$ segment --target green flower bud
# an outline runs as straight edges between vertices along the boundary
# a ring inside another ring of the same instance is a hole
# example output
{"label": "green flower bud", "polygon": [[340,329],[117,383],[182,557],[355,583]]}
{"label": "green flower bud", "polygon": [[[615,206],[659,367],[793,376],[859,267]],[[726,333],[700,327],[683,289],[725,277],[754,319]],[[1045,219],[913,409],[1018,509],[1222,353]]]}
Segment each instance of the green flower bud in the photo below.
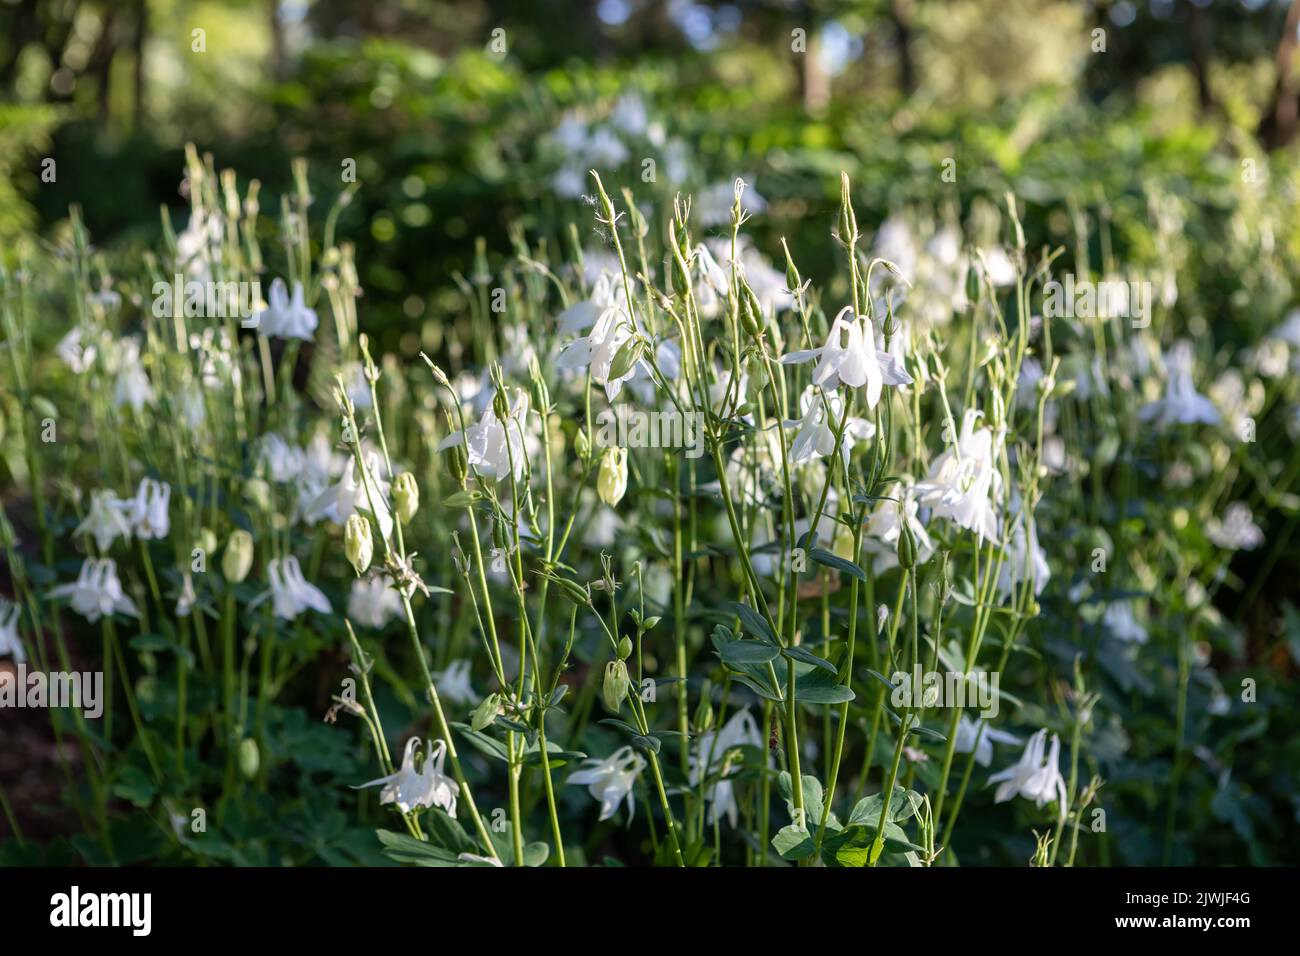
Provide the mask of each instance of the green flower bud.
{"label": "green flower bud", "polygon": [[618,656],[620,660],[626,661],[631,655],[633,648],[633,643],[629,637],[623,636],[618,645]]}
{"label": "green flower bud", "polygon": [[209,528],[205,527],[201,529],[195,546],[203,551],[205,555],[214,553],[218,547],[218,543],[215,532]]}
{"label": "green flower bud", "polygon": [[271,511],[271,496],[270,487],[266,481],[254,478],[247,481],[244,486],[244,496],[256,509],[266,512]]}
{"label": "green flower bud", "polygon": [[260,754],[256,740],[252,738],[245,738],[239,743],[238,754],[238,763],[241,772],[246,779],[251,780],[256,777],[260,766]]}
{"label": "green flower bud", "polygon": [[225,549],[222,560],[222,574],[229,583],[239,583],[246,579],[251,569],[254,555],[254,543],[251,535],[243,529],[238,529],[232,532]]}
{"label": "green flower bud", "polygon": [[359,577],[371,565],[374,549],[373,540],[369,520],[355,513],[348,518],[345,527],[345,554]]}
{"label": "green flower bud", "polygon": [[463,486],[468,474],[468,462],[463,443],[454,446],[449,449],[448,460],[449,469],[456,482]]}
{"label": "green flower bud", "polygon": [[408,524],[417,512],[419,504],[419,490],[414,475],[409,472],[401,472],[394,480],[392,486],[392,495],[397,516],[404,526]]}
{"label": "green flower bud", "polygon": [[916,545],[914,537],[906,522],[902,522],[897,544],[897,554],[899,566],[904,570],[910,570],[916,563]]}
{"label": "green flower bud", "polygon": [[602,698],[606,709],[612,713],[618,713],[629,692],[630,682],[627,671],[626,664],[621,660],[614,660],[607,663],[602,686]]}
{"label": "green flower bud", "polygon": [[492,693],[487,696],[474,710],[471,717],[471,728],[475,731],[481,731],[493,723],[500,709],[498,694]]}
{"label": "green flower bud", "polygon": [[576,454],[581,461],[585,462],[589,459],[591,452],[591,443],[586,431],[582,429],[579,429],[576,436],[574,445]]}

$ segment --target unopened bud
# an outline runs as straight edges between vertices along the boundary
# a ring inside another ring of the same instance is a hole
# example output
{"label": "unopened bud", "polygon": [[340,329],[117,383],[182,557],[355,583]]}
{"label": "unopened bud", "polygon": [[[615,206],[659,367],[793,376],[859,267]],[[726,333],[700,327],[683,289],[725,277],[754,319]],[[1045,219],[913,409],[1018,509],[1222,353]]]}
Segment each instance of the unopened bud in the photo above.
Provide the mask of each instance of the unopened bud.
{"label": "unopened bud", "polygon": [[630,686],[626,665],[623,660],[614,660],[607,663],[602,686],[602,698],[606,709],[613,713],[618,713],[624,700],[626,699]]}
{"label": "unopened bud", "polygon": [[597,482],[598,495],[603,502],[611,507],[616,506],[624,496],[627,486],[627,452],[625,448],[613,447],[605,450],[602,457]]}
{"label": "unopened bud", "polygon": [[251,780],[256,777],[260,766],[260,754],[256,740],[252,738],[245,738],[239,743],[238,754],[238,763],[241,772],[246,779]]}
{"label": "unopened bud", "polygon": [[222,558],[222,574],[229,583],[239,583],[245,580],[251,569],[254,553],[254,542],[250,533],[242,529],[236,529],[230,536]]}
{"label": "unopened bud", "polygon": [[409,472],[402,472],[394,479],[392,487],[392,494],[396,512],[403,525],[408,524],[417,512],[419,504],[419,490],[414,475]]}
{"label": "unopened bud", "polygon": [[346,557],[359,576],[369,568],[373,557],[374,547],[369,520],[359,514],[354,513],[347,519],[344,536]]}
{"label": "unopened bud", "polygon": [[625,661],[630,657],[633,649],[633,643],[629,637],[623,636],[620,640],[618,647],[618,659]]}

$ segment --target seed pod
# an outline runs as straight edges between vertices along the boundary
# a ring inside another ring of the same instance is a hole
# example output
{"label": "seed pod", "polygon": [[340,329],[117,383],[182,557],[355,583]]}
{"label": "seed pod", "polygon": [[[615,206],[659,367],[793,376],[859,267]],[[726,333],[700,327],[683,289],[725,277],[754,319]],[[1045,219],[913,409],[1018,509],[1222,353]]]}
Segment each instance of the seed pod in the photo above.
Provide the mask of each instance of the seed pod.
{"label": "seed pod", "polygon": [[612,713],[618,713],[629,691],[630,683],[625,663],[621,660],[614,660],[607,663],[602,686],[602,698],[606,709]]}
{"label": "seed pod", "polygon": [[392,494],[396,512],[399,519],[403,525],[409,524],[416,513],[419,505],[419,490],[414,475],[409,472],[402,472],[394,479],[392,487]]}
{"label": "seed pod", "polygon": [[345,555],[359,576],[367,570],[373,558],[374,546],[369,520],[359,514],[355,513],[348,518],[345,527]]}
{"label": "seed pod", "polygon": [[251,569],[254,553],[254,543],[251,535],[243,529],[235,529],[229,539],[222,560],[222,574],[229,583],[239,583],[245,580]]}

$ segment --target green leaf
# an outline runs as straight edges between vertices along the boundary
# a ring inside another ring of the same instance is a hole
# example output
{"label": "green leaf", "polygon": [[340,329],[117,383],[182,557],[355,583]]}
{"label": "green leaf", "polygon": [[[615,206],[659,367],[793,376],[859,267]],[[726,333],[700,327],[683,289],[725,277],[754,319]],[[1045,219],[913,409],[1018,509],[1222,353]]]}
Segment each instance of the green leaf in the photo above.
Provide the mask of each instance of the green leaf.
{"label": "green leaf", "polygon": [[549,845],[542,841],[537,841],[526,844],[523,849],[523,862],[525,867],[541,867],[549,857],[550,851]]}
{"label": "green leaf", "polygon": [[809,830],[791,824],[781,829],[773,838],[771,842],[773,847],[784,860],[794,861],[805,859],[813,855],[815,851],[815,845]]}
{"label": "green leaf", "polygon": [[784,702],[785,698],[780,692],[772,689],[768,685],[742,673],[731,673],[732,679],[748,687],[761,697],[777,702]]}
{"label": "green leaf", "polygon": [[473,490],[466,489],[455,493],[443,500],[443,506],[451,508],[463,508],[472,505],[482,497],[480,492]]}
{"label": "green leaf", "polygon": [[763,641],[751,640],[736,640],[723,645],[718,653],[725,664],[762,664],[773,660],[780,655],[781,649],[774,645]]}
{"label": "green leaf", "polygon": [[773,644],[778,643],[775,635],[763,617],[751,607],[737,602],[728,602],[726,606],[733,611],[746,629],[756,636]]}
{"label": "green leaf", "polygon": [[864,582],[866,581],[866,575],[864,570],[854,562],[840,557],[831,552],[821,548],[813,548],[808,553],[811,558],[818,563],[850,575]]}
{"label": "green leaf", "polygon": [[509,759],[504,745],[499,741],[483,733],[473,730],[470,726],[463,723],[453,722],[452,726],[460,732],[462,736],[478,750],[488,756],[508,763]]}
{"label": "green leaf", "polygon": [[837,674],[837,668],[830,661],[813,654],[802,647],[798,645],[782,648],[780,653],[789,658],[824,669],[833,674]]}
{"label": "green leaf", "polygon": [[386,830],[377,830],[376,834],[383,845],[385,855],[398,862],[427,867],[452,867],[458,864],[456,855],[445,849],[426,842],[420,841],[408,835]]}

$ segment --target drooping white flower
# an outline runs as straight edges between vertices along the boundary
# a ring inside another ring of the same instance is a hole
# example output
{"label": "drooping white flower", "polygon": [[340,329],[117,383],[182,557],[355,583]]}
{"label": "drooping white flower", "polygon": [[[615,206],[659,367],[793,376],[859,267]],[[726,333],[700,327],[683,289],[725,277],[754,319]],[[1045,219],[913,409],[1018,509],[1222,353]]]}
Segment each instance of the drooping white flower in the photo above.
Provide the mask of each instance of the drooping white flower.
{"label": "drooping white flower", "polygon": [[109,489],[99,489],[92,493],[90,511],[74,531],[74,535],[88,534],[93,537],[100,552],[106,552],[117,537],[129,538],[131,534],[131,525],[123,513],[129,503],[118,500],[117,493]]}
{"label": "drooping white flower", "polygon": [[119,343],[115,358],[116,374],[114,386],[114,405],[118,407],[128,405],[137,413],[147,404],[152,404],[154,400],[154,391],[142,364],[138,343],[133,339],[127,338]]}
{"label": "drooping white flower", "polygon": [[1210,400],[1196,391],[1193,379],[1194,354],[1191,344],[1181,339],[1173,347],[1166,357],[1167,382],[1165,395],[1160,399],[1145,406],[1140,411],[1139,416],[1142,421],[1152,421],[1161,426],[1202,423],[1213,425],[1221,420],[1218,412]]}
{"label": "drooping white flower", "polygon": [[1044,550],[1039,543],[1036,521],[1027,519],[1016,500],[1012,506],[1016,513],[1010,528],[1010,540],[1000,573],[998,586],[1001,597],[1005,600],[1019,584],[1032,578],[1035,595],[1041,594],[1051,576],[1050,568]]}
{"label": "drooping white flower", "polygon": [[304,461],[304,453],[302,449],[290,444],[282,437],[275,433],[266,433],[260,440],[258,450],[258,462],[264,467],[269,478],[276,483],[283,483],[293,480],[302,472]]}
{"label": "drooping white flower", "polygon": [[1125,600],[1108,604],[1102,618],[1102,623],[1115,639],[1128,643],[1144,644],[1148,639],[1148,633],[1137,620],[1132,603]]}
{"label": "drooping white flower", "polygon": [[385,538],[392,534],[393,521],[390,503],[390,483],[380,479],[380,457],[372,451],[362,454],[365,468],[365,479],[359,478],[356,457],[348,458],[347,466],[339,481],[321,491],[305,510],[304,519],[311,523],[325,518],[338,525],[345,525],[349,517],[359,509],[373,514]]}
{"label": "drooping white flower", "polygon": [[701,244],[696,247],[689,264],[694,300],[700,316],[705,319],[715,319],[721,312],[730,288],[730,280],[726,271],[720,267],[707,246]]}
{"label": "drooping white flower", "polygon": [[270,561],[267,566],[268,590],[257,596],[248,605],[250,610],[258,606],[268,598],[272,598],[273,614],[281,619],[292,620],[309,608],[324,614],[330,613],[331,607],[327,598],[318,588],[306,581],[296,556],[289,555]]}
{"label": "drooping white flower", "polygon": [[347,615],[349,619],[359,624],[376,629],[384,627],[388,622],[403,614],[404,609],[399,592],[394,588],[389,586],[388,581],[379,573],[354,580],[349,596],[347,608]]}
{"label": "drooping white flower", "polygon": [[415,755],[421,739],[413,736],[406,743],[401,767],[392,774],[359,785],[353,789],[381,786],[380,797],[381,804],[395,803],[404,814],[418,807],[441,807],[454,819],[459,791],[459,784],[443,772],[447,744],[441,740],[434,741],[427,749],[422,768],[418,772],[415,767]]}
{"label": "drooping white flower", "polygon": [[17,665],[24,662],[26,657],[23,645],[18,635],[17,627],[21,614],[21,607],[0,597],[0,656],[10,656]]}
{"label": "drooping white flower", "polygon": [[603,760],[588,758],[583,761],[580,769],[568,779],[567,784],[587,785],[590,793],[601,805],[600,821],[607,820],[615,814],[620,803],[626,798],[629,817],[634,813],[634,795],[633,790],[636,779],[646,766],[646,760],[630,746],[625,745]]}
{"label": "drooping white flower", "polygon": [[560,332],[574,333],[589,327],[590,332],[567,343],[556,356],[555,364],[558,369],[589,369],[593,381],[603,386],[611,404],[621,392],[623,384],[633,378],[642,362],[637,362],[617,377],[611,377],[613,363],[620,349],[633,335],[633,328],[627,316],[621,280],[617,282],[602,276],[593,289],[592,298],[567,309],[560,317]]}
{"label": "drooping white flower", "polygon": [[455,432],[439,443],[437,451],[441,451],[465,443],[469,464],[486,477],[499,481],[513,474],[516,481],[522,480],[528,461],[524,430],[529,410],[529,399],[527,393],[517,388],[508,418],[505,422],[499,420],[493,407],[489,405],[478,422],[462,432]]}
{"label": "drooping white flower", "polygon": [[738,809],[728,767],[727,754],[734,749],[743,746],[762,748],[764,742],[754,719],[747,708],[740,708],[720,730],[708,730],[698,736],[695,747],[689,756],[689,780],[692,787],[697,786],[706,779],[723,775],[707,786],[705,796],[710,803],[709,824],[716,823],[720,816],[725,816],[733,828],[737,825]]}
{"label": "drooping white flower", "polygon": [[908,482],[900,482],[894,486],[889,495],[877,502],[866,522],[863,543],[864,550],[873,555],[873,571],[880,573],[897,566],[898,542],[904,523],[911,532],[916,546],[916,564],[925,563],[934,552],[934,544],[918,516],[919,504],[916,499],[914,487]]}
{"label": "drooping white flower", "polygon": [[134,617],[139,615],[134,603],[124,592],[117,575],[115,562],[109,558],[87,559],[83,564],[76,581],[53,588],[50,592],[51,597],[69,596],[72,608],[92,623],[107,615],[119,613]]}
{"label": "drooping white flower", "polygon": [[1067,788],[1059,769],[1060,742],[1058,735],[1052,734],[1050,751],[1047,751],[1047,730],[1043,729],[1034,734],[1030,739],[1019,761],[1010,767],[989,777],[989,783],[1000,783],[995,795],[995,802],[1000,803],[1011,799],[1018,795],[1033,801],[1040,808],[1054,799],[1058,802],[1060,815],[1064,816],[1068,808]]}
{"label": "drooping white flower", "polygon": [[171,490],[169,484],[148,477],[142,478],[135,497],[119,503],[121,508],[135,535],[139,538],[147,540],[165,538],[170,530],[169,505]]}
{"label": "drooping white flower", "polygon": [[187,570],[183,576],[181,589],[178,595],[175,607],[175,614],[179,617],[188,617],[197,601],[197,597],[194,587],[191,573]]}
{"label": "drooping white flower", "polygon": [[291,295],[283,278],[275,278],[269,290],[268,307],[254,313],[248,324],[267,337],[292,338],[308,341],[313,339],[318,323],[317,313],[306,305],[304,285],[298,280],[294,281]]}
{"label": "drooping white flower", "polygon": [[462,705],[476,703],[478,699],[470,680],[470,662],[466,659],[450,661],[444,670],[431,675],[440,696],[455,704]]}
{"label": "drooping white flower", "polygon": [[1265,539],[1262,530],[1254,523],[1252,511],[1246,503],[1238,501],[1229,504],[1225,510],[1223,518],[1213,517],[1206,522],[1205,529],[1206,537],[1217,546],[1231,550],[1253,550],[1263,544]]}
{"label": "drooping white flower", "polygon": [[81,374],[88,370],[93,363],[97,353],[97,349],[93,342],[89,343],[84,342],[84,330],[79,326],[69,331],[61,340],[56,348],[56,353],[74,373]]}
{"label": "drooping white flower", "polygon": [[982,414],[978,410],[970,409],[964,414],[961,433],[955,446],[945,451],[933,461],[926,481],[918,483],[916,489],[919,502],[931,506],[934,515],[948,518],[960,526],[976,533],[980,540],[997,537],[999,519],[994,505],[1002,499],[1002,479],[995,459],[1002,440],[1001,430],[997,434],[988,426],[975,428]]}
{"label": "drooping white flower", "polygon": [[841,382],[853,388],[865,386],[867,405],[873,409],[879,401],[884,385],[902,385],[912,383],[912,378],[891,353],[877,349],[874,330],[870,317],[860,316],[854,319],[852,306],[846,306],[835,318],[825,344],[818,348],[793,352],[782,357],[781,364],[797,364],[817,360],[812,376],[813,383],[827,390],[837,389]]}
{"label": "drooping white flower", "polygon": [[[836,446],[836,432],[841,426],[844,416],[843,397],[837,392],[826,392],[815,386],[807,386],[800,396],[801,420],[788,420],[783,423],[785,427],[799,429],[789,449],[790,462],[797,464],[833,454]],[[875,434],[874,424],[864,419],[850,416],[844,424],[840,444],[840,452],[846,464],[856,440],[870,438]]]}
{"label": "drooping white flower", "polygon": [[990,766],[993,754],[993,744],[1017,744],[1021,742],[1020,738],[1012,734],[994,729],[987,721],[969,717],[963,713],[960,718],[954,742],[954,750],[959,753],[975,753],[975,762],[984,768]]}

